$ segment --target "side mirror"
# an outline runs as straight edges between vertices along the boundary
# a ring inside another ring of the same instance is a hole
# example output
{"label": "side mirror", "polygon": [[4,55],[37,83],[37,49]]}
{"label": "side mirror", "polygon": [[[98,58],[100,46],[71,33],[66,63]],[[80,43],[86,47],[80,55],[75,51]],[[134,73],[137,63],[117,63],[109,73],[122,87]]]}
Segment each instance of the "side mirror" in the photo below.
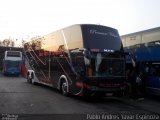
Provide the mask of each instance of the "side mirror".
{"label": "side mirror", "polygon": [[88,66],[90,65],[90,61],[91,57],[90,52],[88,50],[84,50],[83,52],[84,56],[85,65]]}
{"label": "side mirror", "polygon": [[92,58],[91,57],[90,52],[88,50],[84,50],[84,56],[88,59]]}
{"label": "side mirror", "polygon": [[131,61],[133,67],[136,67],[136,56],[134,54],[127,52],[123,53],[126,54],[124,55],[129,57],[129,59],[128,57],[129,61]]}
{"label": "side mirror", "polygon": [[90,64],[90,59],[89,59],[84,56],[84,61],[86,66],[89,66]]}
{"label": "side mirror", "polygon": [[136,67],[136,62],[132,57],[131,59],[133,67]]}

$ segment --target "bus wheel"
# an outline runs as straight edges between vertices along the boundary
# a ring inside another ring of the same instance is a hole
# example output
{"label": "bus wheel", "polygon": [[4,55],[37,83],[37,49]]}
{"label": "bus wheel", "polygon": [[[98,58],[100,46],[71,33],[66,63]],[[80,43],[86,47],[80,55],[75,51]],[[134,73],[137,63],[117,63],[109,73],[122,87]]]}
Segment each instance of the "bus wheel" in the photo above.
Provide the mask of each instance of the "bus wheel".
{"label": "bus wheel", "polygon": [[27,81],[28,83],[32,83],[32,79],[28,77],[30,76],[28,74],[27,76]]}
{"label": "bus wheel", "polygon": [[31,73],[31,84],[36,85],[36,82],[34,80],[34,75],[35,74]]}
{"label": "bus wheel", "polygon": [[64,96],[68,96],[67,86],[68,88],[66,81],[64,79],[61,84],[61,89],[62,93]]}
{"label": "bus wheel", "polygon": [[33,81],[33,72],[31,75],[31,79],[29,76],[29,72],[27,75],[27,82],[31,84],[35,83]]}

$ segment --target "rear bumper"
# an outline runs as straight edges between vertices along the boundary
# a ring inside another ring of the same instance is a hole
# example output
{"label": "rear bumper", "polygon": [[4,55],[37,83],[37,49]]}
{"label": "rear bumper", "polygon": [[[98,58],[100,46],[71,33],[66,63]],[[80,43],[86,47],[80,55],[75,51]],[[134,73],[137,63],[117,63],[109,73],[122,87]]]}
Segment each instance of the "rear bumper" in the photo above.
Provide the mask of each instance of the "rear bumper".
{"label": "rear bumper", "polygon": [[20,74],[20,71],[16,70],[8,70],[4,71],[4,74],[11,74],[16,75]]}

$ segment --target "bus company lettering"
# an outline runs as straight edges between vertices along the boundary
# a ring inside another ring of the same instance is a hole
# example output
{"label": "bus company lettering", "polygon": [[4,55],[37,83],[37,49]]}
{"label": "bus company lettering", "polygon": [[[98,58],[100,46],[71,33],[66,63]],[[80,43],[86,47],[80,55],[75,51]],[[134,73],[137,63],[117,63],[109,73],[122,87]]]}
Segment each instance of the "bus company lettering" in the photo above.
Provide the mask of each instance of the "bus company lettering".
{"label": "bus company lettering", "polygon": [[90,32],[90,34],[97,34],[107,36],[117,37],[116,38],[118,37],[115,33],[111,32],[105,33],[107,32],[101,32],[94,29],[91,29]]}
{"label": "bus company lettering", "polygon": [[65,52],[61,51],[56,51],[58,52],[54,51],[50,51],[52,52],[47,51],[47,53],[45,50],[44,52],[40,52],[39,55],[39,56],[43,56],[56,55],[61,55]]}
{"label": "bus company lettering", "polygon": [[90,34],[96,34],[103,35],[107,36],[108,34],[109,33],[100,32],[96,30],[92,29],[90,30]]}
{"label": "bus company lettering", "polygon": [[114,51],[115,50],[108,49],[104,49],[104,52],[109,52],[113,53]]}

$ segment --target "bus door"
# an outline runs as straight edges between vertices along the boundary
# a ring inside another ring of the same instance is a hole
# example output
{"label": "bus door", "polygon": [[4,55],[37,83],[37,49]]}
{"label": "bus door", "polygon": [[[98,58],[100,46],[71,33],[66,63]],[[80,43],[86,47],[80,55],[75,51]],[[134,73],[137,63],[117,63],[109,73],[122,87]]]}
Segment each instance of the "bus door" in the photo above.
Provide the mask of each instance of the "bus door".
{"label": "bus door", "polygon": [[[72,88],[74,92],[74,94],[78,93],[78,91],[79,93],[82,87],[82,83],[83,81],[81,80],[85,78],[83,78],[85,75],[85,69],[84,56],[82,51],[72,51],[71,54],[72,63],[74,74],[75,75],[77,76],[73,78],[72,79],[73,84],[72,82],[73,85]],[[72,77],[71,75],[70,77]]]}

